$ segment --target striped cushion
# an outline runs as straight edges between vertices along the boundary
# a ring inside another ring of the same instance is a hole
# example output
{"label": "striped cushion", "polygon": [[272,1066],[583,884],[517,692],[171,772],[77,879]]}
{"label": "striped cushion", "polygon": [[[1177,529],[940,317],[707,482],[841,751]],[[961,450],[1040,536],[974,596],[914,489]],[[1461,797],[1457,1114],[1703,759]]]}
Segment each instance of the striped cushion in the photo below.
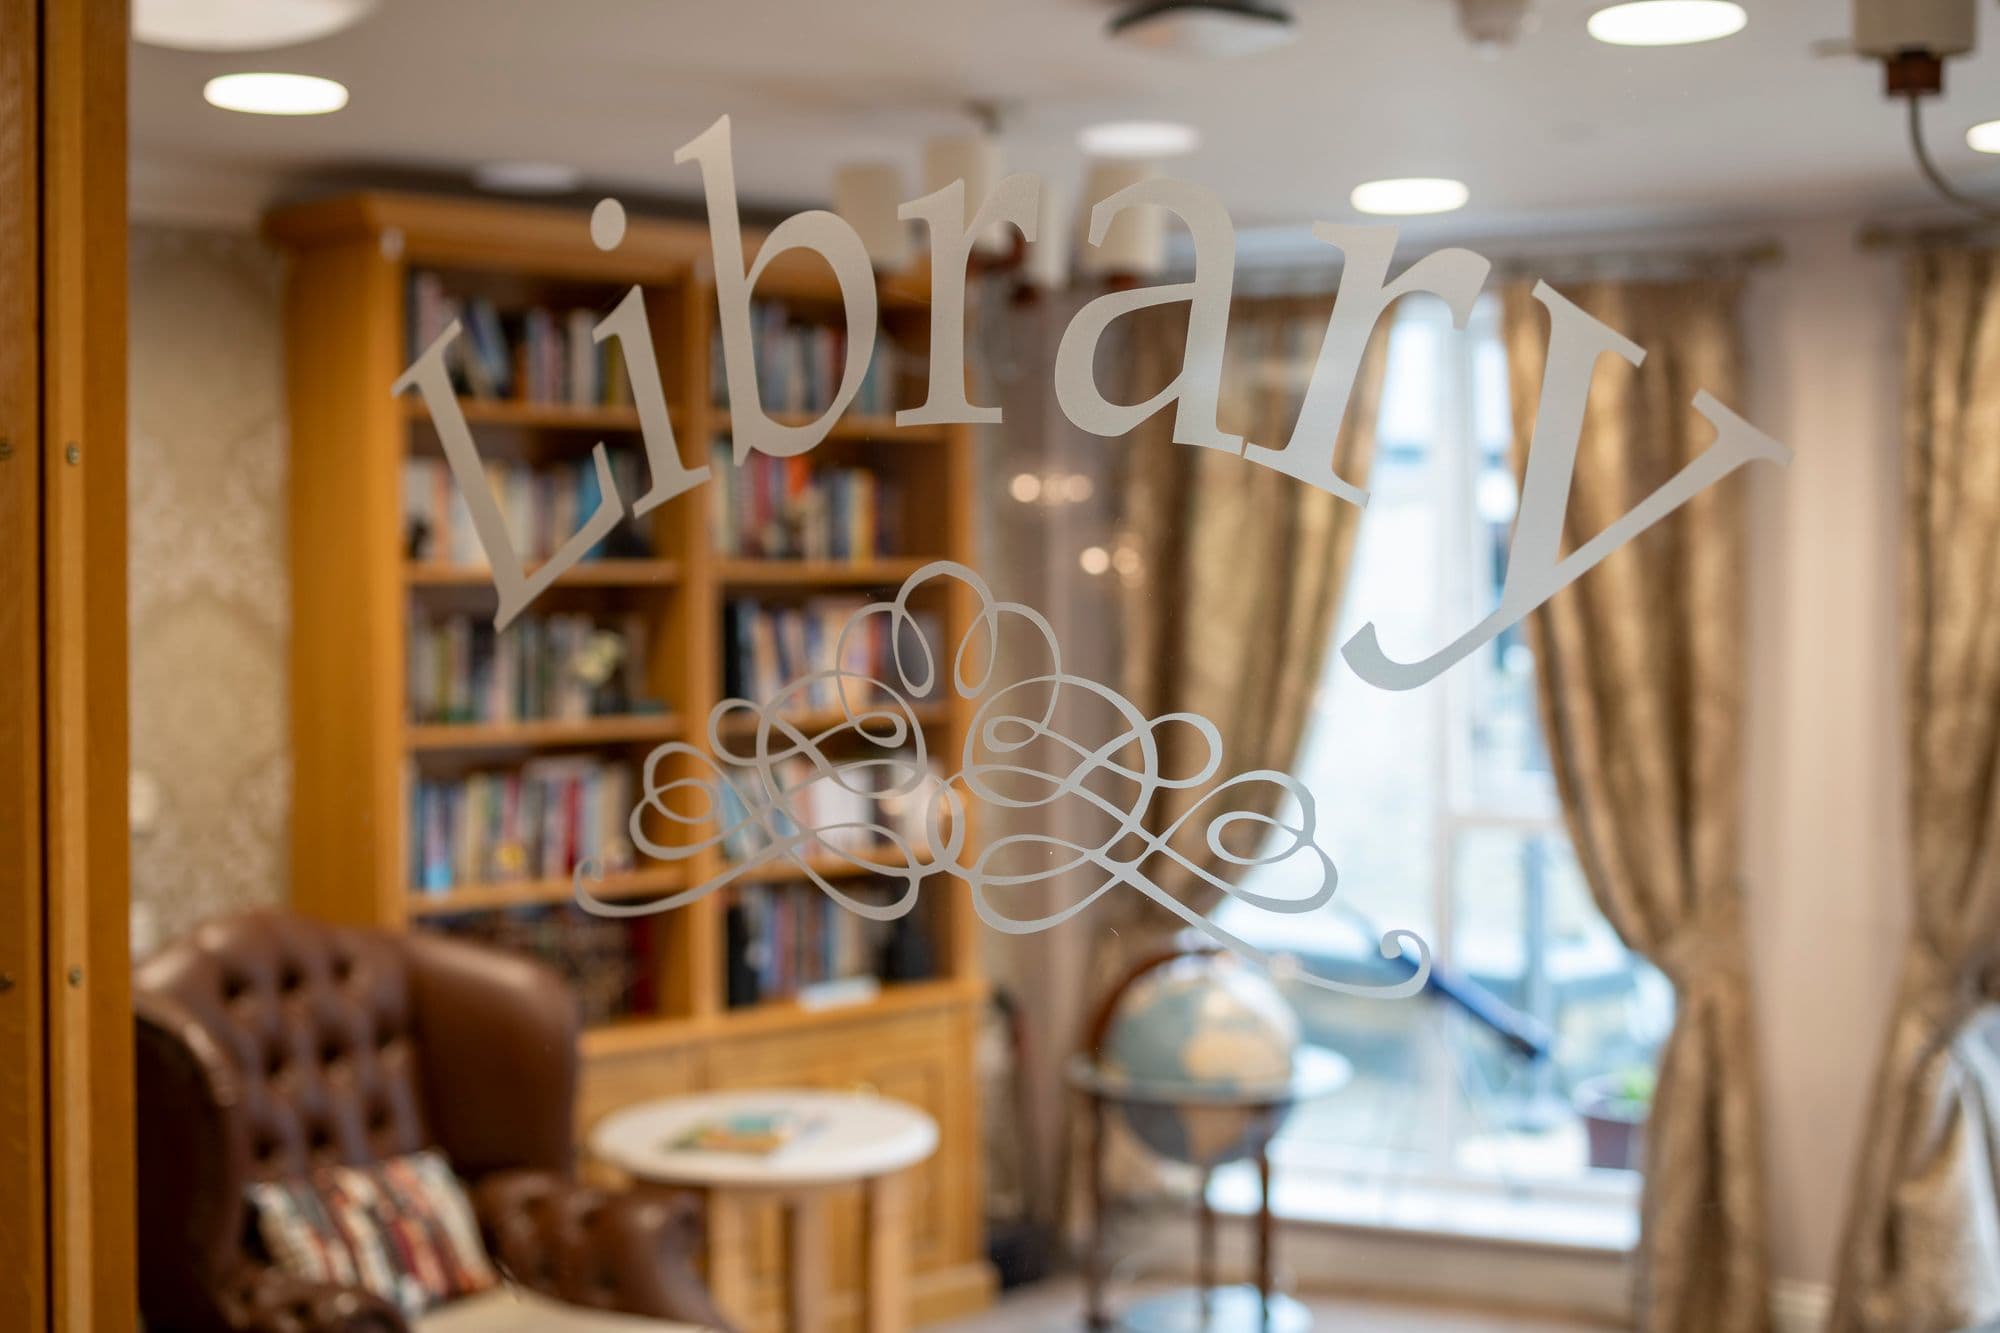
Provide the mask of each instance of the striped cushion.
{"label": "striped cushion", "polygon": [[301,1279],[364,1289],[395,1304],[410,1318],[455,1297],[492,1288],[497,1283],[465,1192],[440,1152],[428,1150],[365,1167],[334,1166],[319,1169],[307,1180],[254,1184],[248,1191],[259,1235],[273,1263]]}

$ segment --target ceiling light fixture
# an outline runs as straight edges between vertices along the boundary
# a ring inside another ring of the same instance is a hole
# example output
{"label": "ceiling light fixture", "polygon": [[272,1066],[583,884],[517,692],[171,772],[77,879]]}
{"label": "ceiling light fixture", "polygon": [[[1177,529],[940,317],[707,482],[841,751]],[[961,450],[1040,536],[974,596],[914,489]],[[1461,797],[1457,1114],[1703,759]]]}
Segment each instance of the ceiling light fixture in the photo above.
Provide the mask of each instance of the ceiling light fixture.
{"label": "ceiling light fixture", "polygon": [[133,37],[141,43],[174,49],[205,51],[242,51],[293,45],[323,38],[354,24],[375,8],[378,0],[134,0],[131,22]]}
{"label": "ceiling light fixture", "polygon": [[1730,36],[1746,27],[1747,16],[1741,5],[1731,0],[1632,0],[1598,9],[1587,21],[1588,33],[1598,41],[1621,46],[1672,46],[1714,41]]}
{"label": "ceiling light fixture", "polygon": [[1393,178],[1367,182],[1355,187],[1350,196],[1350,204],[1359,212],[1380,215],[1406,216],[1450,212],[1464,206],[1470,196],[1465,183],[1449,178]]}
{"label": "ceiling light fixture", "polygon": [[582,171],[577,167],[567,163],[533,160],[503,160],[478,165],[472,172],[474,183],[482,189],[500,193],[534,195],[560,194],[575,191],[582,184]]}
{"label": "ceiling light fixture", "polygon": [[1273,0],[1148,0],[1127,6],[1109,25],[1110,38],[1144,50],[1202,58],[1228,58],[1255,54],[1289,44],[1298,37],[1298,24],[1287,8]]}
{"label": "ceiling light fixture", "polygon": [[1972,126],[1967,132],[1966,141],[1969,147],[1981,153],[2000,154],[2000,120],[1993,120]]}
{"label": "ceiling light fixture", "polygon": [[203,90],[204,99],[220,109],[262,115],[297,116],[326,114],[340,109],[348,103],[348,90],[340,82],[315,76],[272,72],[247,72],[220,76],[209,80]]}
{"label": "ceiling light fixture", "polygon": [[1198,130],[1185,124],[1163,121],[1134,120],[1102,123],[1088,127],[1079,134],[1078,144],[1084,153],[1093,157],[1133,160],[1154,160],[1186,154],[1199,147],[1200,137]]}
{"label": "ceiling light fixture", "polygon": [[1460,29],[1479,54],[1490,58],[1513,44],[1523,33],[1532,29],[1535,19],[1531,0],[1457,0]]}

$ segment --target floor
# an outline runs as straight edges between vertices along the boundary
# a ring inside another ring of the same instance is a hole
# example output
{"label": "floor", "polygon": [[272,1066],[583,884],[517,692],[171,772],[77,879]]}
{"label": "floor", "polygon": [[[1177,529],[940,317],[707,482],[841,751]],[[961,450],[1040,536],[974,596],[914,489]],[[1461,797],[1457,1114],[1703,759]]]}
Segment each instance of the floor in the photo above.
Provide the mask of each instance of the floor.
{"label": "floor", "polygon": [[[1381,1301],[1326,1298],[1306,1301],[1320,1333],[1352,1330],[1356,1333],[1567,1333],[1607,1327],[1600,1324],[1569,1322],[1548,1317],[1482,1313],[1465,1309],[1430,1309],[1416,1305]],[[1049,1333],[1053,1330],[1081,1329],[1081,1289],[1074,1281],[1058,1281],[1029,1288],[1008,1297],[993,1309],[973,1318],[927,1329],[925,1333]]]}

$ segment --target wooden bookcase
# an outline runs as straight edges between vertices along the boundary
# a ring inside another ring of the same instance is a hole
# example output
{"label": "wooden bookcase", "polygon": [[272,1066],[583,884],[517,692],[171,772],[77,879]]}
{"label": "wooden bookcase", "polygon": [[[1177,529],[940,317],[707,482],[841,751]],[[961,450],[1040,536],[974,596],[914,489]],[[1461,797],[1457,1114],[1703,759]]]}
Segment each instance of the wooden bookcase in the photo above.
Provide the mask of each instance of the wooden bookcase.
{"label": "wooden bookcase", "polygon": [[[615,251],[597,251],[582,213],[385,194],[364,194],[283,210],[267,219],[267,232],[289,255],[286,326],[292,450],[293,752],[292,895],[298,909],[312,915],[397,929],[433,929],[452,918],[569,901],[568,879],[515,880],[420,893],[410,883],[408,786],[419,773],[498,765],[553,753],[641,759],[662,740],[701,737],[723,687],[723,603],[739,593],[777,601],[827,590],[892,592],[921,563],[943,557],[970,563],[972,458],[968,427],[894,428],[892,417],[844,417],[819,452],[895,474],[923,548],[864,562],[723,559],[712,540],[709,487],[699,487],[650,514],[651,557],[589,561],[570,569],[529,613],[572,600],[643,616],[649,628],[648,682],[669,711],[568,721],[413,724],[406,696],[406,632],[421,607],[492,612],[494,594],[484,569],[404,558],[402,470],[409,452],[438,448],[421,398],[389,391],[418,349],[408,347],[410,274],[431,271],[502,301],[602,306],[641,285],[682,459],[698,466],[730,421],[710,395],[715,300],[704,224],[633,219]],[[786,1000],[729,1008],[725,988],[724,894],[650,918],[653,1009],[586,1032],[579,1124],[635,1101],[706,1088],[767,1086],[867,1087],[924,1106],[941,1124],[941,1149],[914,1186],[917,1316],[937,1319],[984,1304],[994,1287],[983,1244],[980,1139],[972,1054],[986,989],[979,972],[973,914],[962,884],[933,881],[924,890],[936,966],[933,980],[884,984],[875,999],[816,1010]],[[584,458],[595,441],[639,443],[632,408],[465,399],[462,406],[483,456]],[[758,1220],[740,1294],[753,1327],[780,1327],[786,1263],[776,1214]],[[755,296],[840,319],[833,277],[814,255],[792,254],[771,265]],[[650,899],[722,869],[718,853],[678,864],[648,862],[607,880],[601,895]],[[858,1328],[859,1222],[850,1199],[834,1205],[835,1322]],[[927,284],[883,282],[881,338],[894,337],[919,367],[927,325]],[[966,701],[951,699],[923,714],[934,753],[958,754],[971,719]],[[945,634],[962,632],[971,609],[961,596],[942,607]]]}

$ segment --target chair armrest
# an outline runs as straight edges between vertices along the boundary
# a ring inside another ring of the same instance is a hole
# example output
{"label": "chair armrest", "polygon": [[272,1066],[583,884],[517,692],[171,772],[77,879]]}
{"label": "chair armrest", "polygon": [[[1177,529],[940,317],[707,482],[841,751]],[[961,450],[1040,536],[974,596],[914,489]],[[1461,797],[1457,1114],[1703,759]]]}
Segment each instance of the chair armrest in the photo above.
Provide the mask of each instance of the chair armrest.
{"label": "chair armrest", "polygon": [[411,1333],[398,1308],[365,1290],[307,1281],[270,1266],[246,1263],[237,1277],[216,1295],[217,1314],[230,1333]]}
{"label": "chair armrest", "polygon": [[732,1328],[715,1306],[693,1263],[701,1235],[698,1208],[686,1197],[595,1188],[543,1171],[506,1171],[487,1176],[474,1189],[474,1203],[494,1261],[508,1279],[565,1303],[684,1323],[727,1332]]}

